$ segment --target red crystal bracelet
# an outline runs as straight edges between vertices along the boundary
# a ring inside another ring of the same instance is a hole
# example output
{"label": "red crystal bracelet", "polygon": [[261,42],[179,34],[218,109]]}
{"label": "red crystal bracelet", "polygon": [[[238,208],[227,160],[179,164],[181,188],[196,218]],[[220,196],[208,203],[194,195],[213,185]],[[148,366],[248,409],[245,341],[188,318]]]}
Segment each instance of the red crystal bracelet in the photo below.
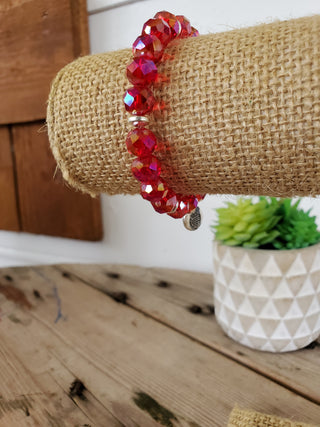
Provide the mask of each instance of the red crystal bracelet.
{"label": "red crystal bracelet", "polygon": [[134,129],[129,132],[126,141],[127,148],[130,153],[136,156],[132,164],[132,172],[136,179],[140,181],[141,187],[140,192],[143,198],[151,202],[154,209],[159,213],[165,213],[174,218],[183,218],[185,227],[192,231],[199,227],[201,219],[198,203],[205,195],[184,195],[175,192],[169,187],[161,176],[161,164],[154,152],[157,147],[157,138],[147,127],[148,121],[147,114],[152,112],[156,102],[151,89],[152,85],[158,78],[157,64],[163,57],[164,49],[172,40],[198,36],[198,32],[183,15],[176,16],[166,11],[161,11],[156,14],[153,19],[149,19],[143,26],[142,33],[133,44],[133,61],[127,66],[127,77],[133,87],[127,89],[124,95],[124,102],[126,110],[132,114],[129,120],[134,125]]}

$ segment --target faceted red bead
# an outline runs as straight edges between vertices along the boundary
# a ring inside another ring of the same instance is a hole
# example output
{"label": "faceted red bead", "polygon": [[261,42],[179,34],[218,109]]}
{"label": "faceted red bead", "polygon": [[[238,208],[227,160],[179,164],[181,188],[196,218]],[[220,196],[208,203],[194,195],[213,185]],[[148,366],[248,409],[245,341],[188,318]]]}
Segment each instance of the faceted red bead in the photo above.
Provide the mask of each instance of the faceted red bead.
{"label": "faceted red bead", "polygon": [[146,155],[150,155],[155,150],[157,143],[156,136],[148,129],[139,127],[134,129],[129,132],[126,140],[126,144],[129,152],[134,155],[141,157]]}
{"label": "faceted red bead", "polygon": [[143,27],[142,34],[154,35],[155,36],[159,39],[163,46],[165,46],[170,42],[171,38],[171,31],[170,27],[167,22],[166,22],[161,19],[149,19],[144,25]]}
{"label": "faceted red bead", "polygon": [[134,59],[132,63],[128,65],[127,70],[127,77],[130,82],[135,85],[140,86],[146,86],[150,84],[156,80],[158,74],[156,65],[152,60],[142,57]]}
{"label": "faceted red bead", "polygon": [[136,179],[143,183],[148,183],[152,182],[157,181],[161,171],[161,166],[159,160],[155,156],[149,155],[140,158],[136,158],[132,164],[132,172]]}
{"label": "faceted red bead", "polygon": [[199,36],[199,31],[193,27],[191,27],[191,37],[195,37]]}
{"label": "faceted red bead", "polygon": [[145,115],[146,113],[151,112],[155,103],[155,99],[151,91],[147,88],[140,88],[132,87],[127,90],[124,95],[124,102],[126,110],[131,113],[141,115]]}
{"label": "faceted red bead", "polygon": [[157,212],[162,214],[165,213],[169,213],[173,211],[176,207],[177,203],[177,197],[176,193],[169,189],[166,193],[164,193],[161,199],[152,203],[152,205]]}
{"label": "faceted red bead", "polygon": [[187,214],[191,212],[197,207],[198,203],[198,201],[195,196],[191,195],[189,196],[185,196],[177,195],[178,200],[178,204],[177,208],[175,212],[169,215],[174,218],[181,218]]}
{"label": "faceted red bead", "polygon": [[198,201],[198,202],[204,199],[206,195],[207,194],[204,194],[200,195],[195,195],[195,196]]}
{"label": "faceted red bead", "polygon": [[181,31],[181,25],[179,21],[175,15],[166,11],[162,11],[157,13],[154,17],[155,19],[159,18],[168,23],[168,24],[171,29],[172,37],[180,36],[179,35]]}
{"label": "faceted red bead", "polygon": [[181,25],[181,32],[179,37],[183,38],[188,37],[190,36],[192,31],[190,21],[182,15],[177,15],[176,17],[179,21]]}
{"label": "faceted red bead", "polygon": [[133,55],[135,58],[142,57],[149,59],[155,62],[159,61],[161,59],[164,49],[163,45],[158,38],[154,35],[150,35],[146,34],[138,37],[133,44]]}
{"label": "faceted red bead", "polygon": [[161,199],[169,190],[165,182],[160,178],[158,180],[151,183],[143,183],[141,184],[140,193],[143,198],[151,202],[155,202],[161,200]]}

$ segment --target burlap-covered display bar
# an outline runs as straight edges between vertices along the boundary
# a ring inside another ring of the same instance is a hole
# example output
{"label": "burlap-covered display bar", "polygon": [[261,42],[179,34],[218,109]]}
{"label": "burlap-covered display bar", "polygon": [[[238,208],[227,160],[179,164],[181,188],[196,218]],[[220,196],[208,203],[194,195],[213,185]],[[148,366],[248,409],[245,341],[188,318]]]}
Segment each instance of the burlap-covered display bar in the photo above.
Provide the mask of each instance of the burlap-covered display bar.
{"label": "burlap-covered display bar", "polygon": [[[158,154],[164,167],[163,176],[171,187],[178,192],[192,194],[210,193],[253,194],[284,196],[320,194],[320,16],[304,18],[186,39],[167,48],[166,52],[173,57],[164,61],[158,66],[159,72],[170,79],[158,83],[154,89],[155,98],[163,103],[163,108],[153,114],[150,127],[162,142]],[[132,159],[126,148],[125,137],[131,128],[122,100],[125,89],[129,86],[125,74],[126,66],[131,60],[132,54],[130,49],[89,56],[78,59],[61,70],[53,83],[48,106],[48,130],[52,150],[65,179],[76,188],[94,195],[103,192],[111,194],[124,193],[133,194],[139,192],[139,183],[132,177],[130,168]]]}

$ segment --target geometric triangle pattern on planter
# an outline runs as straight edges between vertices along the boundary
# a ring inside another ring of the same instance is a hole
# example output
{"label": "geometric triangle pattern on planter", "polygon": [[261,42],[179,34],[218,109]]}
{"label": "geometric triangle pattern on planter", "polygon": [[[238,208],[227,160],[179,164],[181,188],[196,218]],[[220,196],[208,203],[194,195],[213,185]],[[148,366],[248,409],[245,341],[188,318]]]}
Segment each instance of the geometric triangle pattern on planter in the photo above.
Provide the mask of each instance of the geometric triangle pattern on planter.
{"label": "geometric triangle pattern on planter", "polygon": [[274,250],[248,249],[237,247],[228,247],[214,241],[214,299],[216,319],[228,336],[246,346],[264,351],[277,352],[292,351],[304,347],[319,337],[320,333],[320,245],[314,245],[303,249],[278,251]]}

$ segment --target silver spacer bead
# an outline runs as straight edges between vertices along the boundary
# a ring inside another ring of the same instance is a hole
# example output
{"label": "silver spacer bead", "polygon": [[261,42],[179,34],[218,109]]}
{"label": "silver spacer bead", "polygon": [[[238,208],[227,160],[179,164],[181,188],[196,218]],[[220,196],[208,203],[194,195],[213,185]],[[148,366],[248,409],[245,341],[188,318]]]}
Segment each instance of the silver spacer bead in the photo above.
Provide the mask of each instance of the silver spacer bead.
{"label": "silver spacer bead", "polygon": [[148,123],[149,121],[148,117],[135,115],[130,117],[129,117],[128,121],[130,122],[128,123],[133,123],[134,126],[136,126],[140,123],[142,122],[144,123]]}
{"label": "silver spacer bead", "polygon": [[194,231],[198,229],[200,227],[201,223],[201,212],[198,206],[192,212],[188,214],[183,217],[183,223],[186,229],[190,231]]}

